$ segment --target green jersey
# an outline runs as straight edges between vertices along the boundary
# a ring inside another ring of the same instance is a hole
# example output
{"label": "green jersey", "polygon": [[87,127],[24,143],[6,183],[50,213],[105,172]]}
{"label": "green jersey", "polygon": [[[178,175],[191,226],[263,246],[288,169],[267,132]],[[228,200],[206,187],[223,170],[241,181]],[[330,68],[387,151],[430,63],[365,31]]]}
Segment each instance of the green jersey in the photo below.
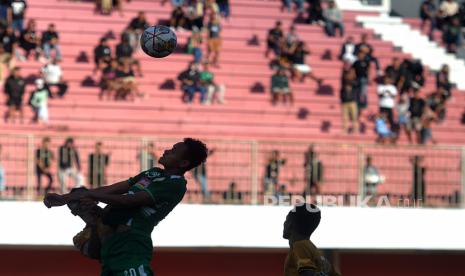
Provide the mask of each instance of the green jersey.
{"label": "green jersey", "polygon": [[142,191],[147,192],[152,198],[154,203],[150,206],[144,206],[131,209],[122,209],[110,208],[103,218],[103,222],[108,225],[124,225],[129,229],[122,232],[116,232],[104,240],[101,249],[101,261],[103,266],[113,269],[125,269],[129,263],[135,263],[150,264],[153,247],[151,237],[151,233],[156,225],[167,216],[182,199],[186,191],[186,181],[184,177],[172,175],[170,176],[165,175],[163,170],[159,168],[153,168],[143,172],[136,176],[129,179],[130,188],[127,196]]}

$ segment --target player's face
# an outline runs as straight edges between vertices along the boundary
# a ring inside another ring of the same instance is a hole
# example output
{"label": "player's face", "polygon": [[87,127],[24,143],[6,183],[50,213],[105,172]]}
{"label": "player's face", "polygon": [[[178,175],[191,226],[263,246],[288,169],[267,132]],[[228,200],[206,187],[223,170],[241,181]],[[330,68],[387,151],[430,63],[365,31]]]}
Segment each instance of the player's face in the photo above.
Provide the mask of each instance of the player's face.
{"label": "player's face", "polygon": [[289,213],[286,217],[286,219],[283,226],[283,238],[285,239],[289,239],[291,235],[292,229],[292,218]]}
{"label": "player's face", "polygon": [[185,158],[185,154],[187,150],[187,148],[185,144],[181,142],[176,144],[170,149],[169,150],[165,150],[163,154],[159,160],[159,163],[163,165],[165,169],[170,168],[182,168],[188,166],[188,162]]}

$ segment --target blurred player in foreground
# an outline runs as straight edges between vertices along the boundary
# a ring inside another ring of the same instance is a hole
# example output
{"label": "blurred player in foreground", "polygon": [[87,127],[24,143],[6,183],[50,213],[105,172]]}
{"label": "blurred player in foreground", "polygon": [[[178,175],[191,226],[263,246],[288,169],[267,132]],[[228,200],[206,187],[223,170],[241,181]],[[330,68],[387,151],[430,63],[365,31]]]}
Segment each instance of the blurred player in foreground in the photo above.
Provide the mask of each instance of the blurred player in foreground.
{"label": "blurred player in foreground", "polygon": [[[182,142],[177,143],[170,150],[166,150],[159,160],[159,164],[163,165],[164,169],[155,167],[143,172],[136,176],[115,184],[94,189],[79,188],[75,189],[68,194],[60,195],[52,193],[47,194],[43,203],[49,208],[67,204],[73,214],[81,217],[86,223],[86,228],[73,238],[74,245],[87,257],[100,260],[102,271],[101,276],[146,276],[153,275],[150,265],[152,257],[153,246],[151,238],[151,233],[156,225],[169,214],[182,199],[186,191],[186,181],[183,174],[207,160],[207,146],[198,140],[187,138]],[[98,206],[98,202],[109,204],[103,209]]]}
{"label": "blurred player in foreground", "polygon": [[289,240],[290,250],[286,259],[284,273],[285,276],[340,276],[340,274],[336,272],[331,264],[322,256],[317,248],[310,240],[311,235],[320,223],[321,215],[319,208],[312,204],[295,205],[294,209],[289,212],[284,223],[283,238]]}

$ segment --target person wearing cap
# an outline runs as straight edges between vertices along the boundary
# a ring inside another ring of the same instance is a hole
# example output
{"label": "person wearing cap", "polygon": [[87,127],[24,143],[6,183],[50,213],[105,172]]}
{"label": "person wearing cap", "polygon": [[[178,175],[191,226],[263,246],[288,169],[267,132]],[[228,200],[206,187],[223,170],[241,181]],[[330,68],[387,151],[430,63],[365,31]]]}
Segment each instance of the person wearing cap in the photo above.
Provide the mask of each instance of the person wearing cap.
{"label": "person wearing cap", "polygon": [[35,81],[36,89],[32,93],[29,100],[29,103],[32,107],[35,115],[32,121],[35,122],[41,122],[47,125],[48,121],[48,98],[52,96],[50,92],[46,87],[43,79],[38,79]]}
{"label": "person wearing cap", "polygon": [[75,146],[73,138],[70,137],[66,139],[64,144],[59,148],[58,155],[58,180],[59,180],[62,193],[66,193],[68,192],[66,183],[66,179],[70,177],[74,180],[74,187],[79,187],[83,186],[83,177],[81,173],[81,168],[79,154]]}

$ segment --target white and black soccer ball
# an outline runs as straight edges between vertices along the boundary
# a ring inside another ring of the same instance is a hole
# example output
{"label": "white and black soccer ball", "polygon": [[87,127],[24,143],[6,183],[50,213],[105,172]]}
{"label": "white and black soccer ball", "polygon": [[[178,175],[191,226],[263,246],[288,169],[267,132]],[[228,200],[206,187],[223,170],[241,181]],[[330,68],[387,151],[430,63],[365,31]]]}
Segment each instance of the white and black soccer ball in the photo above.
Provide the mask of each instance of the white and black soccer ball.
{"label": "white and black soccer ball", "polygon": [[173,52],[176,47],[177,43],[177,38],[175,33],[168,27],[160,25],[152,26],[145,29],[141,37],[140,41],[141,47],[146,54],[152,57],[158,58],[162,58],[168,56]]}

